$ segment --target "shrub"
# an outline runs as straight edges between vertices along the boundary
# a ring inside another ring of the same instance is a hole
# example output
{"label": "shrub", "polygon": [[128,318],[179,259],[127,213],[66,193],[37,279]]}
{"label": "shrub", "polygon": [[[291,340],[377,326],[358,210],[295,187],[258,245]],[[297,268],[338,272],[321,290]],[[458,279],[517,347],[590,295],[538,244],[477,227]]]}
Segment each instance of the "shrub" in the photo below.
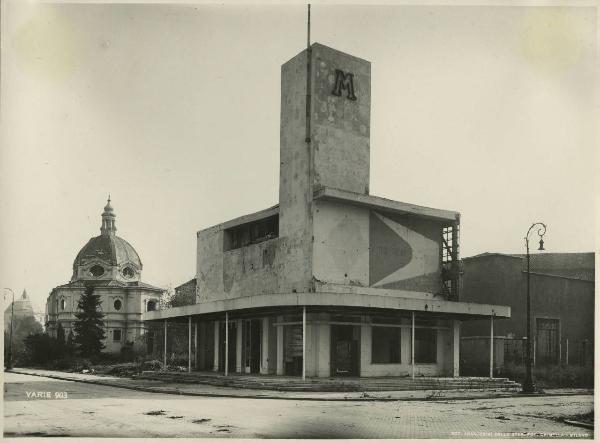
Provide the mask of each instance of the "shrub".
{"label": "shrub", "polygon": [[53,369],[67,370],[75,372],[79,372],[85,369],[90,369],[92,365],[91,361],[88,359],[71,356],[68,356],[54,361],[51,365]]}
{"label": "shrub", "polygon": [[158,360],[149,360],[151,361],[146,361],[142,363],[142,370],[153,370],[151,371],[161,370],[163,366],[163,363]]}
{"label": "shrub", "polygon": [[[27,350],[25,341],[28,336],[42,334],[43,329],[40,323],[33,317],[15,317],[13,323],[12,346],[12,361],[13,365],[18,365],[27,364]],[[10,347],[10,331],[9,333],[10,318],[5,326],[4,337],[4,358],[5,364],[8,360],[8,351]]]}
{"label": "shrub", "polygon": [[44,333],[39,333],[37,334],[32,334],[25,338],[25,350],[23,356],[23,363],[31,365],[45,365],[51,361],[64,356],[64,346],[56,339]]}
{"label": "shrub", "polygon": [[126,376],[138,373],[140,372],[140,366],[136,363],[122,363],[116,364],[111,366],[107,373],[113,375],[122,376]]}
{"label": "shrub", "polygon": [[133,348],[133,344],[132,342],[128,342],[123,346],[122,346],[120,354],[120,360],[124,362],[130,362],[135,360],[135,354]]}

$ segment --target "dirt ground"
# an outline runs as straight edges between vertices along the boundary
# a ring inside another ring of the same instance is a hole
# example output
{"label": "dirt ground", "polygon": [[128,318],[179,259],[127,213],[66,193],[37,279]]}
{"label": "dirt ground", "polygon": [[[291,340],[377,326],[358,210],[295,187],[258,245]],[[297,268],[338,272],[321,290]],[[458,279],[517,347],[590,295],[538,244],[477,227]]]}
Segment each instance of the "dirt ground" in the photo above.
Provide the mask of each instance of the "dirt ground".
{"label": "dirt ground", "polygon": [[16,374],[5,373],[4,426],[5,437],[24,436],[135,437],[224,437],[247,438],[530,438],[593,438],[593,431],[565,424],[563,418],[588,413],[593,410],[593,395],[585,395],[456,400],[367,402],[349,401],[210,398],[148,393],[111,387]]}

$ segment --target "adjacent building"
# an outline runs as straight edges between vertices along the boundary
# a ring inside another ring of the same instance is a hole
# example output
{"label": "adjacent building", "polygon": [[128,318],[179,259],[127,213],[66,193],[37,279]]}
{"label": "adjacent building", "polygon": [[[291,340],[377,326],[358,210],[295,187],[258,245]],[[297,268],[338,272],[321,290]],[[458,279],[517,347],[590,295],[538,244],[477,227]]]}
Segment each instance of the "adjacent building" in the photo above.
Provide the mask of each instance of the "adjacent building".
{"label": "adjacent building", "polygon": [[90,239],[77,255],[73,264],[73,272],[70,282],[56,287],[51,291],[46,304],[46,329],[52,336],[56,336],[58,324],[62,326],[67,336],[73,328],[78,301],[86,286],[93,286],[96,293],[100,294],[106,332],[105,352],[119,352],[124,345],[134,341],[145,333],[142,317],[143,312],[158,309],[160,296],[164,289],[141,282],[142,263],[135,249],[124,239],[116,235],[116,215],[109,199],[102,215],[101,235]]}
{"label": "adjacent building", "polygon": [[461,323],[469,319],[510,318],[510,307],[459,301],[458,275],[459,271],[459,212],[424,207],[369,195],[371,63],[317,43],[282,65],[279,204],[197,232],[196,304],[143,313],[144,320],[164,323],[165,332],[169,322],[185,322],[189,327],[190,347],[197,369],[226,372],[316,376],[457,376],[459,372],[459,342]]}
{"label": "adjacent building", "polygon": [[15,323],[21,319],[27,318],[31,318],[35,319],[35,315],[33,310],[32,305],[26,290],[23,290],[21,297],[15,300],[5,309],[4,314],[4,330],[9,330],[10,328],[11,321],[15,320]]}
{"label": "adjacent building", "polygon": [[[533,356],[535,365],[561,364],[582,365],[593,363],[594,338],[595,278],[594,253],[543,253],[530,255],[530,290],[532,305]],[[526,256],[495,253],[485,253],[464,259],[461,280],[461,298],[465,301],[473,301],[511,306],[512,318],[496,322],[494,328],[495,350],[495,367],[499,370],[507,363],[524,363],[524,339],[527,335],[526,326]],[[486,372],[489,360],[481,350],[489,348],[489,326],[486,322],[474,321],[464,325],[462,333],[462,356],[464,369],[469,372],[482,374]]]}
{"label": "adjacent building", "polygon": [[197,285],[196,278],[194,278],[174,288],[174,295],[171,301],[171,306],[179,306],[195,304],[196,302],[196,297]]}

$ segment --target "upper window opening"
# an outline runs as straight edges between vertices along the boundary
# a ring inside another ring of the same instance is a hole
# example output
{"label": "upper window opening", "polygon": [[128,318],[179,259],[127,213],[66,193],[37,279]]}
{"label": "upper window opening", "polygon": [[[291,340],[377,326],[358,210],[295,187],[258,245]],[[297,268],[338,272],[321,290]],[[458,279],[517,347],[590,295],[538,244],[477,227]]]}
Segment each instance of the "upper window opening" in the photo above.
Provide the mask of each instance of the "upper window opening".
{"label": "upper window opening", "polygon": [[99,265],[95,265],[90,268],[90,273],[95,277],[99,277],[103,275],[104,273],[105,272],[103,267]]}
{"label": "upper window opening", "polygon": [[224,231],[224,251],[241,248],[247,246],[265,241],[279,236],[279,215],[277,214],[270,217],[230,228]]}
{"label": "upper window opening", "polygon": [[150,311],[155,311],[156,309],[156,301],[152,300],[149,300],[147,304],[147,310]]}

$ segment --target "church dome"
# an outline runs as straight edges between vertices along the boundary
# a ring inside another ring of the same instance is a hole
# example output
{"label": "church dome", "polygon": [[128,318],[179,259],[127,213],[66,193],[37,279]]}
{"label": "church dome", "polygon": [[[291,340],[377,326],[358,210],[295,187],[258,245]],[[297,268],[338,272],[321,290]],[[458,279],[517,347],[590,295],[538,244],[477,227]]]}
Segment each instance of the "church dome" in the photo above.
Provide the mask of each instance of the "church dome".
{"label": "church dome", "polygon": [[72,280],[101,279],[132,281],[138,280],[143,266],[139,256],[131,244],[116,235],[115,214],[111,205],[110,196],[102,214],[101,235],[90,239],[77,255],[73,264],[73,276]]}
{"label": "church dome", "polygon": [[113,235],[109,236],[101,235],[90,239],[86,245],[82,248],[75,259],[74,266],[82,265],[91,260],[98,259],[106,262],[111,265],[117,266],[129,263],[134,264],[138,269],[142,269],[142,264],[138,254],[130,243],[120,237]]}

